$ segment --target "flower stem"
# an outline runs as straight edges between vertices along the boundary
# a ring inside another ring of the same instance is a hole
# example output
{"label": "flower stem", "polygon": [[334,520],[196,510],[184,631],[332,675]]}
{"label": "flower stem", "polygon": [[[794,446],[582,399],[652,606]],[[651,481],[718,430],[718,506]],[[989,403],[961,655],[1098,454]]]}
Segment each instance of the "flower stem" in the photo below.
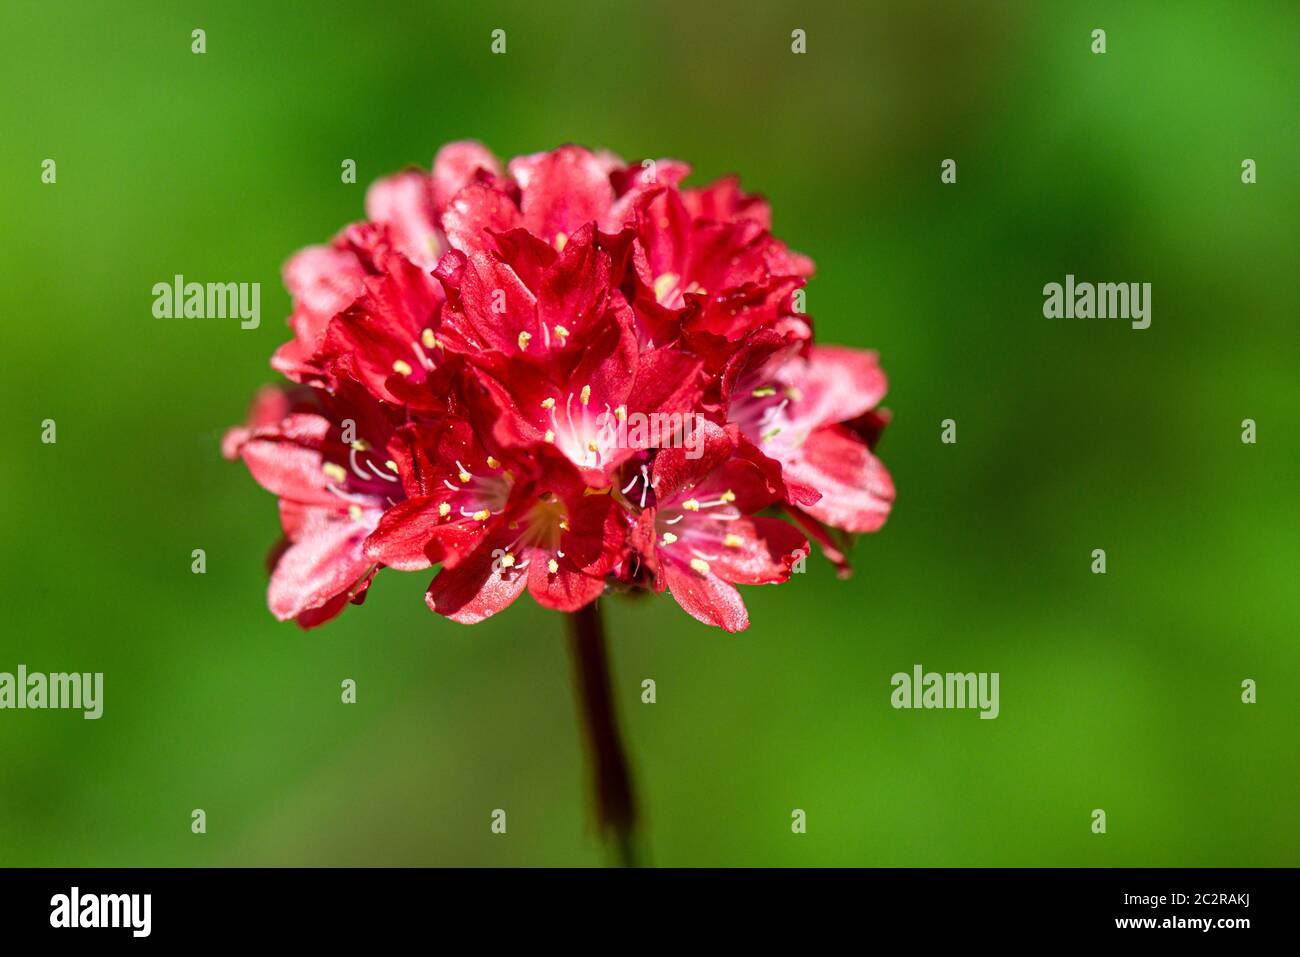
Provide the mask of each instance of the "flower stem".
{"label": "flower stem", "polygon": [[597,603],[592,603],[567,615],[576,690],[590,756],[598,827],[602,835],[614,839],[621,865],[631,867],[637,864],[635,836],[637,814],[628,762],[620,734],[611,691],[603,624]]}

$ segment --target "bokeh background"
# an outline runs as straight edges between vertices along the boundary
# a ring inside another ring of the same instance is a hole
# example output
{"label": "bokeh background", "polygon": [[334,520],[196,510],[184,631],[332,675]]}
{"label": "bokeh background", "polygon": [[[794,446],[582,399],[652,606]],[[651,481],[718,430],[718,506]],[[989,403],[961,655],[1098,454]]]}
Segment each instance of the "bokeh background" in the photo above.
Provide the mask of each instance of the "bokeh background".
{"label": "bokeh background", "polygon": [[[276,623],[265,609],[263,555],[276,536],[275,501],[217,452],[287,334],[281,262],[361,215],[365,184],[460,138],[479,138],[505,156],[572,142],[692,161],[696,183],[733,170],[774,203],[777,233],[819,263],[808,301],[822,339],[880,350],[895,418],[880,448],[900,491],[890,523],[855,547],[856,577],[841,583],[820,556],[788,587],[746,590],[754,625],[736,638],[695,624],[668,600],[605,604],[621,712],[645,808],[647,855],[661,865],[1297,865],[1300,810],[1297,371],[1297,31],[1295,3],[574,3],[5,3],[0,14],[0,231],[3,570],[0,669],[104,671],[106,714],[0,711],[0,865],[590,865],[608,860],[593,831],[561,619],[526,602],[474,629],[437,619],[421,600],[428,574],[382,573],[365,604],[315,633]],[[1001,672],[1001,716],[891,710],[889,677],[918,663],[935,670]],[[1153,326],[1043,319],[1041,286],[1069,272],[1084,280],[1153,282]],[[151,286],[179,272],[191,279],[262,282],[262,327],[151,317]],[[489,834],[491,809],[508,809],[508,835]],[[1107,549],[1109,574],[1089,573],[1091,549]],[[939,163],[958,160],[958,184],[940,185]],[[658,704],[639,703],[642,678],[657,679]],[[492,29],[507,30],[508,54],[489,54]],[[42,419],[57,419],[57,445],[39,443]],[[791,808],[807,810],[808,834],[791,834]],[[358,704],[340,704],[340,681],[357,680]],[[190,574],[190,552],[207,549],[207,575]],[[939,443],[942,419],[958,422],[958,444]],[[358,185],[340,183],[342,159],[357,160]],[[1091,834],[1091,809],[1107,810],[1108,834]],[[1240,703],[1242,679],[1258,681],[1258,704]],[[208,833],[191,834],[190,809],[207,811]],[[1108,53],[1089,52],[1094,27],[1107,29]],[[1258,444],[1240,442],[1242,419],[1258,421]],[[57,159],[57,185],[39,182],[45,157]],[[793,28],[807,30],[808,53],[790,53]],[[1258,184],[1239,181],[1245,157],[1258,162]],[[207,54],[189,52],[195,27],[207,30]]]}

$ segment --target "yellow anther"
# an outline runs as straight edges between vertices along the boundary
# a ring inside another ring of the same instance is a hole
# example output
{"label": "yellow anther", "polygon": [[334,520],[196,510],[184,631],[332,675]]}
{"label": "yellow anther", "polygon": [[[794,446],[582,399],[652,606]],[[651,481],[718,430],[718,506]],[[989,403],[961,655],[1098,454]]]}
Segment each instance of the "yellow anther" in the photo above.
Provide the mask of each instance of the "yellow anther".
{"label": "yellow anther", "polygon": [[556,325],[553,330],[556,337],[562,340],[570,334],[566,327],[560,325]]}
{"label": "yellow anther", "polygon": [[361,507],[358,505],[352,504],[348,510],[349,516],[355,521],[360,521],[363,514]]}
{"label": "yellow anther", "polygon": [[344,483],[347,479],[347,472],[345,468],[335,463],[325,463],[323,466],[323,471],[325,475],[336,483]]}
{"label": "yellow anther", "polygon": [[400,359],[393,362],[392,367],[393,371],[403,376],[409,376],[413,372],[411,365]]}
{"label": "yellow anther", "polygon": [[554,443],[555,438],[555,434],[553,430],[548,429],[544,435],[544,441],[547,443]]}
{"label": "yellow anther", "polygon": [[385,467],[394,472],[398,472],[398,467],[395,461],[391,460],[385,460]]}
{"label": "yellow anther", "polygon": [[486,509],[481,509],[472,514],[473,519],[481,522],[486,521],[490,516],[490,511]]}
{"label": "yellow anther", "polygon": [[567,531],[571,528],[567,520],[559,520],[558,527],[563,531]]}
{"label": "yellow anther", "polygon": [[720,498],[723,502],[730,503],[735,501],[736,497],[735,493],[728,489],[721,494]]}
{"label": "yellow anther", "polygon": [[501,567],[508,568],[515,566],[515,558],[512,553],[506,552],[501,559]]}
{"label": "yellow anther", "polygon": [[792,401],[797,402],[802,399],[802,392],[797,387],[791,386],[786,389],[786,396]]}
{"label": "yellow anther", "polygon": [[544,409],[553,409],[556,403],[554,398],[549,397],[544,399],[541,404]]}
{"label": "yellow anther", "polygon": [[588,405],[591,394],[591,389],[590,385],[584,385],[580,394],[580,399],[583,406]]}
{"label": "yellow anther", "polygon": [[467,483],[471,480],[472,476],[469,472],[463,470],[458,473],[459,480],[462,484]]}
{"label": "yellow anther", "polygon": [[774,387],[769,386],[754,389],[751,394],[752,396],[757,398],[770,397],[775,395],[776,391]]}
{"label": "yellow anther", "polygon": [[621,421],[625,421],[627,417],[627,409],[625,405],[619,405],[614,409],[614,413],[617,419]]}
{"label": "yellow anther", "polygon": [[532,337],[530,333],[524,331],[519,333],[517,341],[518,347],[521,351],[527,349]]}
{"label": "yellow anther", "polygon": [[550,574],[556,574],[559,568],[558,561],[553,558],[548,561],[547,567]]}
{"label": "yellow anther", "polygon": [[562,232],[556,233],[554,244],[557,251],[563,251],[568,240],[568,236]]}
{"label": "yellow anther", "polygon": [[679,281],[679,277],[673,273],[665,273],[657,278],[654,282],[653,287],[656,300],[662,305],[665,298],[669,292]]}
{"label": "yellow anther", "polygon": [[359,439],[351,443],[351,448],[356,451],[361,452],[368,451],[371,447],[368,443]]}
{"label": "yellow anther", "polygon": [[665,532],[662,538],[662,544],[667,545],[671,545],[677,541],[678,537],[672,532]]}
{"label": "yellow anther", "polygon": [[438,343],[432,329],[426,328],[422,330],[421,338],[422,343],[425,348],[435,348]]}
{"label": "yellow anther", "polygon": [[701,575],[707,575],[710,571],[710,567],[707,561],[697,558],[693,558],[690,562],[690,567]]}
{"label": "yellow anther", "polygon": [[597,443],[593,440],[589,440],[587,444],[587,448],[589,452],[595,453],[599,451]]}
{"label": "yellow anther", "polygon": [[450,514],[451,510],[450,503],[444,502],[439,504],[438,511],[440,516],[445,517]]}
{"label": "yellow anther", "polygon": [[688,511],[697,512],[700,510],[700,502],[696,499],[692,498],[682,502],[682,508]]}
{"label": "yellow anther", "polygon": [[740,548],[744,541],[736,534],[727,534],[724,538],[724,546],[732,548]]}
{"label": "yellow anther", "polygon": [[496,469],[500,467],[501,463],[496,459],[492,456],[489,455],[486,461],[489,468]]}

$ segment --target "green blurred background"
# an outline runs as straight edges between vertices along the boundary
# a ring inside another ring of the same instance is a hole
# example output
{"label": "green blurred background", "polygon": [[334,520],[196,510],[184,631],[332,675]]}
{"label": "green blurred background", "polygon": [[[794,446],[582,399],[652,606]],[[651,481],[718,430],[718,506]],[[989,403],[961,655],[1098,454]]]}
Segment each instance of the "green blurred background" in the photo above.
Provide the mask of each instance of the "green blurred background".
{"label": "green blurred background", "polygon": [[[788,587],[745,591],[754,625],[735,638],[696,624],[668,600],[605,604],[622,715],[644,805],[648,856],[663,865],[1297,865],[1300,821],[1297,442],[1297,6],[1292,4],[662,2],[653,4],[9,4],[0,12],[3,414],[8,442],[0,466],[6,605],[0,625],[0,669],[104,671],[106,714],[0,711],[0,865],[589,865],[608,859],[593,831],[561,619],[527,601],[473,629],[436,618],[421,599],[429,574],[381,573],[368,601],[316,633],[273,621],[265,607],[263,555],[277,533],[275,500],[217,452],[287,335],[281,262],[361,215],[365,184],[460,138],[479,138],[505,157],[570,142],[693,162],[697,183],[732,170],[773,202],[778,234],[818,262],[808,301],[823,340],[880,349],[896,417],[879,448],[900,489],[891,522],[855,548],[856,577],[841,583],[820,556]],[[1153,282],[1153,326],[1043,319],[1041,286],[1069,272],[1084,280]],[[152,318],[151,286],[180,272],[192,280],[261,281],[263,325]],[[889,677],[918,663],[939,671],[1000,671],[1002,713],[891,710]],[[488,832],[492,808],[509,811],[507,836]],[[1091,549],[1107,549],[1109,574],[1089,574]],[[940,185],[939,163],[958,160],[958,184]],[[939,443],[940,420],[958,421],[957,445]],[[191,549],[207,549],[207,575],[190,574]],[[508,54],[489,54],[492,29],[507,30]],[[57,419],[57,445],[39,443],[42,419]],[[807,810],[808,834],[791,834],[791,808]],[[358,704],[340,704],[340,681],[357,680]],[[658,681],[658,704],[639,703],[644,677]],[[358,185],[340,183],[342,159],[357,160]],[[208,833],[191,834],[190,809],[206,809]],[[1092,28],[1107,29],[1108,53],[1090,53]],[[1107,810],[1108,834],[1091,834],[1091,809]],[[44,158],[57,159],[57,185],[39,182]],[[1246,417],[1258,420],[1258,445],[1239,441]],[[793,28],[807,30],[808,53],[789,52]],[[1239,182],[1245,157],[1258,162],[1258,184]],[[1258,704],[1239,701],[1245,677],[1258,681]],[[195,27],[207,30],[207,54],[189,52]]]}

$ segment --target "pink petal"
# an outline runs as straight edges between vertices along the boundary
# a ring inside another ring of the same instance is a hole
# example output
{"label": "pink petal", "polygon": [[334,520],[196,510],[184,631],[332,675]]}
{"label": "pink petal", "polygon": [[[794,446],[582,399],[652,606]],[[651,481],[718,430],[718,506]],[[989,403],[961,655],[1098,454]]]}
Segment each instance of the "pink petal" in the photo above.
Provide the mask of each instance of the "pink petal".
{"label": "pink petal", "polygon": [[421,171],[409,170],[374,182],[367,192],[365,204],[367,216],[371,221],[387,225],[391,239],[398,250],[412,262],[424,270],[430,270],[435,266],[441,251],[439,247],[439,230],[435,217],[429,178]]}
{"label": "pink petal", "polygon": [[280,620],[294,619],[304,612],[319,607],[339,595],[348,591],[370,568],[371,562],[362,552],[361,544],[365,537],[365,528],[346,518],[334,517],[319,511],[307,524],[301,537],[281,556],[273,574],[268,591],[268,603],[271,611]]}
{"label": "pink petal", "polygon": [[444,210],[460,190],[473,181],[477,171],[483,170],[495,177],[501,176],[501,168],[495,156],[483,145],[474,141],[460,141],[447,144],[440,149],[433,162],[432,177],[432,196],[435,207],[440,212]]}
{"label": "pink petal", "polygon": [[802,506],[810,515],[830,526],[854,533],[874,532],[881,527],[889,515],[895,495],[893,482],[883,464],[870,452],[862,441],[846,429],[833,426],[814,431],[800,448],[794,458],[783,463],[784,469],[791,480],[811,486],[822,494],[816,503]]}

